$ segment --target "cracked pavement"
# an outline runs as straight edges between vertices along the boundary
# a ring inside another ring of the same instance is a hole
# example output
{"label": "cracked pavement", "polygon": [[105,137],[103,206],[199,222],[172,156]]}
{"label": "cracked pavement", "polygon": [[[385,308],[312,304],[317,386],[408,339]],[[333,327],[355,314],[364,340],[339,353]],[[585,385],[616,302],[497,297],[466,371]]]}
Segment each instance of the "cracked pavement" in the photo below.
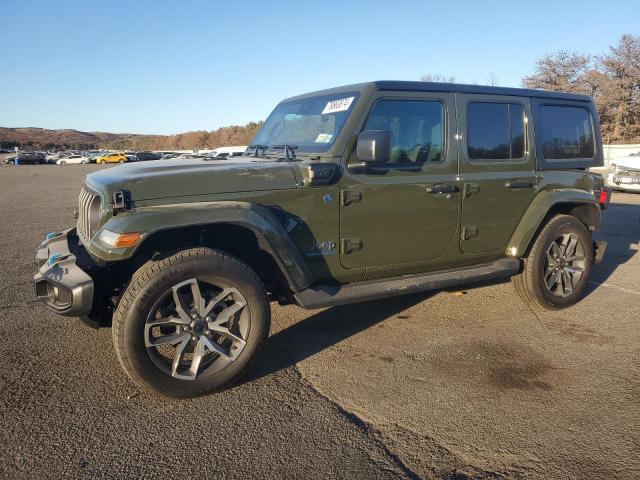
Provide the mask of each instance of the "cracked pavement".
{"label": "cracked pavement", "polygon": [[0,279],[0,353],[5,362],[0,377],[0,475],[4,478],[187,478],[203,475],[209,478],[621,478],[640,478],[640,255],[640,195],[615,193],[599,237],[609,242],[604,262],[595,269],[587,298],[574,307],[557,313],[531,309],[520,300],[509,281],[314,311],[274,305],[271,335],[259,362],[239,386],[219,394],[186,401],[169,400],[138,392],[120,369],[114,354],[109,329],[93,331],[76,320],[58,317],[34,300],[31,283],[34,249],[48,231],[66,228],[74,222],[71,216],[83,176],[99,166],[0,166],[1,235],[4,274]]}

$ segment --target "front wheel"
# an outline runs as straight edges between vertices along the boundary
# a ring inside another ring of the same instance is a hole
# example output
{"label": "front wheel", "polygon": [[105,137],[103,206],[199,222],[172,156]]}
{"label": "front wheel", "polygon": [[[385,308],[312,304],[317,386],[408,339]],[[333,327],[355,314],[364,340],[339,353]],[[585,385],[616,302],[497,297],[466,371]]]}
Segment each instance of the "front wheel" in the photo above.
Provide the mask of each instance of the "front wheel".
{"label": "front wheel", "polygon": [[163,260],[148,262],[135,273],[113,316],[113,338],[116,352],[122,366],[131,379],[142,388],[173,397],[189,397],[222,389],[234,383],[254,362],[267,338],[270,326],[270,311],[265,289],[259,277],[246,264],[224,252],[205,248],[197,248],[183,251]]}
{"label": "front wheel", "polygon": [[581,299],[588,281],[593,263],[593,246],[590,233],[581,221],[571,215],[556,215],[546,224],[536,239],[527,257],[524,261],[523,271],[513,278],[516,289],[522,298],[527,302],[551,310],[556,310],[569,307]]}

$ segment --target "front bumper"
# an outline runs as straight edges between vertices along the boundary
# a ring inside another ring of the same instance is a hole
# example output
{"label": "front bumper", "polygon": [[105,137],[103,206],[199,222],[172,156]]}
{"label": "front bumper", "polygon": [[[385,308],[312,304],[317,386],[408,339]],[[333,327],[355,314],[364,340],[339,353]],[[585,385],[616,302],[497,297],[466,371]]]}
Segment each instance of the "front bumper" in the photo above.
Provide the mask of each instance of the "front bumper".
{"label": "front bumper", "polygon": [[86,315],[91,311],[94,292],[94,281],[78,264],[78,258],[72,251],[71,242],[78,243],[74,228],[55,234],[49,234],[47,238],[36,250],[36,263],[38,270],[33,279],[35,287],[36,297],[56,313],[66,316],[73,316],[77,317]]}
{"label": "front bumper", "polygon": [[640,192],[640,172],[634,171],[627,171],[621,170],[617,172],[610,172],[606,178],[606,184],[615,189],[636,192]]}

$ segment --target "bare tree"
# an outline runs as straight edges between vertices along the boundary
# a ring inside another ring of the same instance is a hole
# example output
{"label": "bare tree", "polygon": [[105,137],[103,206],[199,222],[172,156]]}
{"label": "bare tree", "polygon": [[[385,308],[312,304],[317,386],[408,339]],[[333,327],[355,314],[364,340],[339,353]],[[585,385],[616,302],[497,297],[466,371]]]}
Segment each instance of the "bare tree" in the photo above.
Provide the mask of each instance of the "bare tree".
{"label": "bare tree", "polygon": [[604,83],[604,99],[611,122],[609,129],[612,139],[619,140],[640,136],[640,36],[623,35],[617,45],[610,48],[610,52],[601,58],[603,72],[606,79]]}
{"label": "bare tree", "polygon": [[623,35],[616,46],[612,46],[607,54],[600,56],[586,55],[573,52],[561,51],[546,55],[537,61],[534,74],[523,78],[522,83],[525,87],[586,94],[594,98],[599,116],[603,135],[609,141],[627,141],[640,136],[640,37],[631,35]]}
{"label": "bare tree", "polygon": [[424,82],[428,82],[449,83],[455,83],[455,76],[447,76],[440,74],[425,74],[420,77],[420,80]]}
{"label": "bare tree", "polygon": [[490,86],[499,86],[499,80],[496,74],[492,72],[491,71],[487,77],[487,79],[486,84]]}
{"label": "bare tree", "polygon": [[563,51],[559,51],[554,53],[546,55],[537,61],[534,75],[523,78],[522,83],[524,87],[559,91],[564,91],[585,93],[583,77],[588,71],[592,69],[593,57],[573,52]]}

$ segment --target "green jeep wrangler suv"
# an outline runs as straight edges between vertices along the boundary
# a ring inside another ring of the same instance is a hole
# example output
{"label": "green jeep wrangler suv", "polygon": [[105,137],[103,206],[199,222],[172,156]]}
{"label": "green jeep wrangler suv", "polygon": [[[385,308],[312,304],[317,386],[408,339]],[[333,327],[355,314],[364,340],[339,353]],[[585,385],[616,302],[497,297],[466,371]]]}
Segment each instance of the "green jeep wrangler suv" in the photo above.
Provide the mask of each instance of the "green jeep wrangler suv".
{"label": "green jeep wrangler suv", "polygon": [[592,240],[610,196],[601,178],[586,169],[604,164],[596,110],[590,97],[533,90],[416,82],[381,81],[331,89],[290,98],[277,105],[243,156],[227,160],[172,159],[122,165],[88,175],[79,195],[77,227],[49,235],[36,251],[38,271],[34,279],[37,297],[59,314],[80,317],[92,326],[112,325],[115,350],[124,370],[138,386],[171,396],[186,397],[224,388],[239,378],[257,357],[270,329],[270,300],[314,309],[510,276],[524,301],[549,309],[566,308],[581,299],[593,265],[602,257],[606,244]]}

